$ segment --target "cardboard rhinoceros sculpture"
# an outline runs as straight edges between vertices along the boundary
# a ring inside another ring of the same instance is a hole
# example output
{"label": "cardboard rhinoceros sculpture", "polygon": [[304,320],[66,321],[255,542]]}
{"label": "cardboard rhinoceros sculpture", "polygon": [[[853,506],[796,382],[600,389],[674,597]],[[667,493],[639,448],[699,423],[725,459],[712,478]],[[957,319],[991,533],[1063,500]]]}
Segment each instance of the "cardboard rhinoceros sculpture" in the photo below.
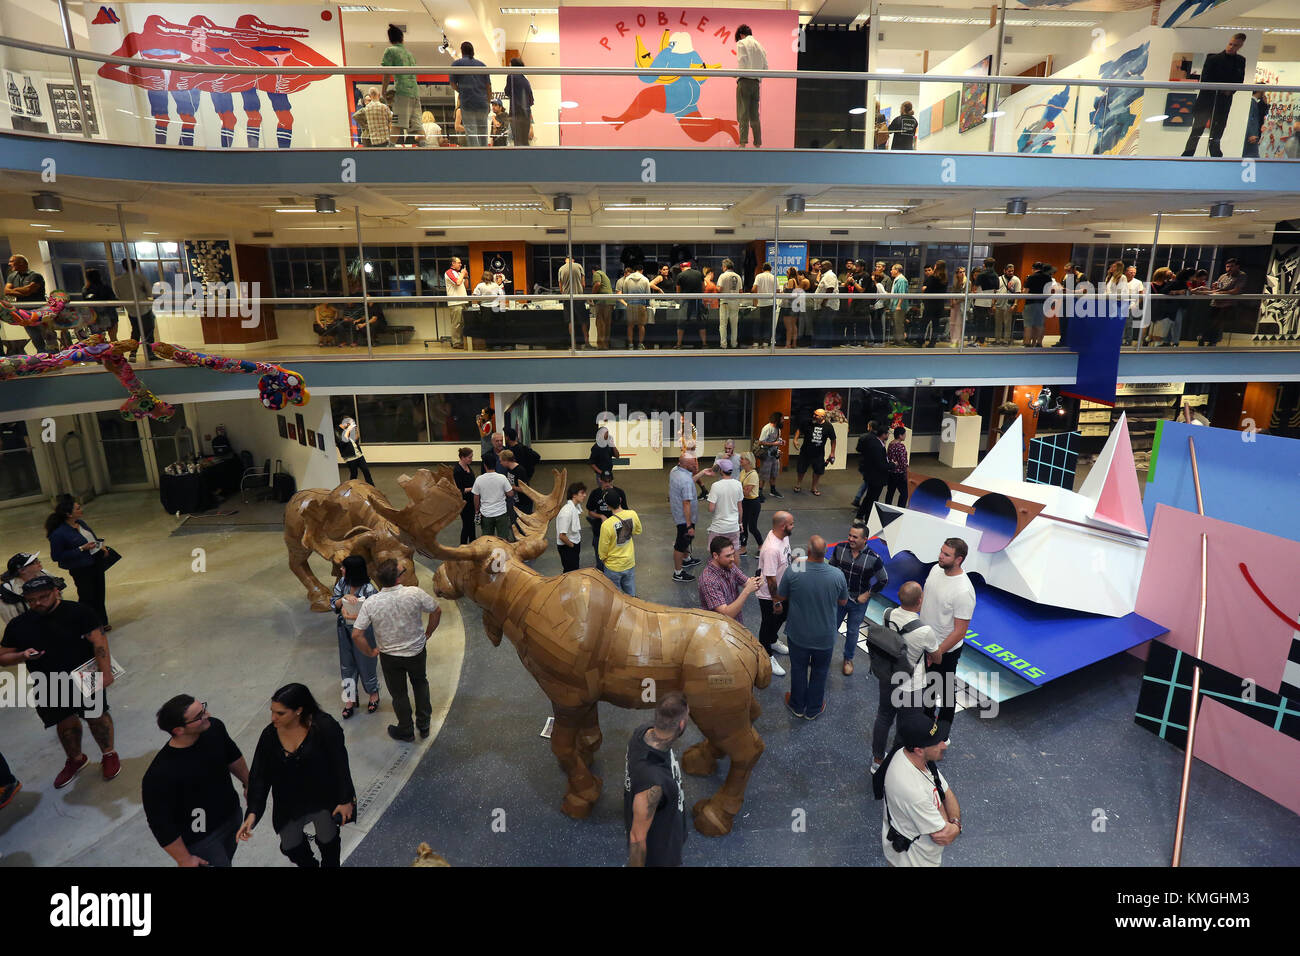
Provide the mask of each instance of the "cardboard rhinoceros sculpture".
{"label": "cardboard rhinoceros sculpture", "polygon": [[426,469],[398,480],[412,503],[401,511],[375,503],[375,509],[409,535],[419,549],[443,560],[434,578],[437,596],[454,600],[466,595],[482,608],[484,629],[495,646],[505,635],[552,704],[555,719],[550,746],[569,780],[561,811],[574,818],[586,818],[601,793],[602,780],[591,772],[592,757],[602,741],[596,704],[601,701],[632,709],[653,708],[655,698],[676,690],[687,694],[691,717],[706,739],[686,750],[681,765],[688,774],[712,775],[721,756],[730,757],[729,772],[719,792],[693,806],[696,827],[703,835],[726,835],[743,803],[748,777],[765,747],[753,724],[761,711],[753,690],[770,684],[771,662],[754,636],[737,621],[716,612],[659,605],[625,595],[598,570],[583,569],[547,578],[525,564],[546,550],[548,524],[562,506],[567,474],[557,471],[554,491],[545,497],[522,482],[517,487],[537,505],[535,513],[516,516],[523,537],[512,543],[490,535],[454,548],[438,544],[437,533],[459,516],[464,501],[447,467],[434,473]]}
{"label": "cardboard rhinoceros sculpture", "polygon": [[313,552],[330,562],[335,576],[339,575],[343,558],[355,554],[364,557],[371,574],[382,560],[395,559],[402,569],[401,585],[417,585],[411,541],[399,527],[376,511],[376,505],[391,511],[391,506],[381,492],[361,480],[350,480],[329,491],[322,489],[306,489],[294,495],[285,507],[284,536],[290,569],[306,588],[313,611],[328,611],[332,586],[325,586],[311,571],[308,560]]}

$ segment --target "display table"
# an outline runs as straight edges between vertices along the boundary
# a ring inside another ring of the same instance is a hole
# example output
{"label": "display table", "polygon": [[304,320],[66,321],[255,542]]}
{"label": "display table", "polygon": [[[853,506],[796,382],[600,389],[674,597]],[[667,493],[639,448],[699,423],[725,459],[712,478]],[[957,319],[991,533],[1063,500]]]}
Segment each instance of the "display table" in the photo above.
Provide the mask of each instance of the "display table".
{"label": "display table", "polygon": [[[473,341],[471,346],[489,349],[512,349],[522,345],[568,351],[571,345],[567,308],[523,309],[495,309],[467,306],[463,312],[465,336]],[[584,314],[580,309],[574,312],[580,322]],[[579,328],[577,339],[578,345],[584,341]]]}
{"label": "display table", "polygon": [[973,468],[978,464],[980,437],[982,433],[982,417],[978,415],[945,415],[942,420],[940,434],[939,460],[941,464],[954,468]]}
{"label": "display table", "polygon": [[217,459],[197,472],[178,475],[161,474],[159,480],[159,491],[162,507],[168,513],[194,514],[211,509],[221,502],[218,492],[228,496],[238,492],[243,469],[238,459],[233,457]]}

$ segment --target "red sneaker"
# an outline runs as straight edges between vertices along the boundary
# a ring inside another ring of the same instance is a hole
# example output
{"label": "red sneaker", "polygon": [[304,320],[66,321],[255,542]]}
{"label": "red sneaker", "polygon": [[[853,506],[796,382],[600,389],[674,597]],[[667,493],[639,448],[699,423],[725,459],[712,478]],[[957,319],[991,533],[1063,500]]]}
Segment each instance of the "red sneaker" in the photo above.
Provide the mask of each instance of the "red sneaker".
{"label": "red sneaker", "polygon": [[121,772],[121,762],[118,754],[114,751],[103,753],[102,767],[103,777],[106,781],[114,779]]}
{"label": "red sneaker", "polygon": [[0,788],[0,810],[7,806],[22,788],[21,782],[15,779],[9,784]]}
{"label": "red sneaker", "polygon": [[55,789],[61,789],[67,786],[88,763],[88,757],[83,753],[76,759],[70,759],[66,762],[64,767],[55,778],[54,785]]}

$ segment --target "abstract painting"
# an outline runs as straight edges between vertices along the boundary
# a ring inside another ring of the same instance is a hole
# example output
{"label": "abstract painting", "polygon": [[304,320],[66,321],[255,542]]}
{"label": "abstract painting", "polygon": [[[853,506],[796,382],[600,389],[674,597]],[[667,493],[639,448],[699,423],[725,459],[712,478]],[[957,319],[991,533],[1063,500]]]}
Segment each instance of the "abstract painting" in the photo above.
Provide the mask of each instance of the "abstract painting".
{"label": "abstract painting", "polygon": [[1056,144],[1057,126],[1070,100],[1071,92],[1070,87],[1065,87],[1043,102],[1026,107],[1021,115],[1020,122],[1024,123],[1027,114],[1034,109],[1042,108],[1042,114],[1033,122],[1023,126],[1017,140],[1017,151],[1021,153],[1050,154],[1054,152]]}
{"label": "abstract painting", "polygon": [[1168,128],[1172,127],[1183,128],[1190,127],[1197,94],[1192,92],[1167,92],[1164,110],[1165,116],[1162,126]]}
{"label": "abstract painting", "polygon": [[926,107],[918,116],[918,128],[917,133],[918,139],[927,138],[932,132],[932,126],[933,118],[932,113],[933,107]]}
{"label": "abstract painting", "polygon": [[927,108],[931,114],[930,121],[930,131],[933,135],[938,133],[944,128],[944,103],[940,101]]}
{"label": "abstract painting", "polygon": [[[1139,124],[1142,116],[1142,90],[1132,88],[1102,87],[1094,100],[1089,119],[1096,138],[1091,152],[1096,155],[1126,155],[1136,151]],[[1098,71],[1099,79],[1141,80],[1148,64],[1150,40],[1102,64]]]}
{"label": "abstract painting", "polygon": [[960,92],[953,92],[943,100],[943,125],[945,127],[957,122],[959,112]]}
{"label": "abstract painting", "polygon": [[[963,133],[985,122],[989,96],[989,83],[963,83],[960,91],[958,120],[959,132]],[[966,72],[967,75],[982,76],[990,75],[992,56],[988,55]]]}

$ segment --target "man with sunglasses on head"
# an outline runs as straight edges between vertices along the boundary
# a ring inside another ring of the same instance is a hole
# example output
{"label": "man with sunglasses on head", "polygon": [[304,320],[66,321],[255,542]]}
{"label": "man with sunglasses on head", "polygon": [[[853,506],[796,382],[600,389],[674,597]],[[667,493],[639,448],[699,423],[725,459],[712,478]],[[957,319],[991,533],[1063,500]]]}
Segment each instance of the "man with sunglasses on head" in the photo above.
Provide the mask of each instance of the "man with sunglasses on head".
{"label": "man with sunglasses on head", "polygon": [[209,866],[230,867],[237,845],[236,837],[242,817],[240,800],[230,780],[231,775],[241,782],[246,796],[250,772],[244,757],[228,733],[223,722],[210,715],[206,704],[185,693],[169,699],[157,712],[157,726],[171,738],[152,761],[142,780],[143,804],[148,825],[162,848],[182,867]]}

